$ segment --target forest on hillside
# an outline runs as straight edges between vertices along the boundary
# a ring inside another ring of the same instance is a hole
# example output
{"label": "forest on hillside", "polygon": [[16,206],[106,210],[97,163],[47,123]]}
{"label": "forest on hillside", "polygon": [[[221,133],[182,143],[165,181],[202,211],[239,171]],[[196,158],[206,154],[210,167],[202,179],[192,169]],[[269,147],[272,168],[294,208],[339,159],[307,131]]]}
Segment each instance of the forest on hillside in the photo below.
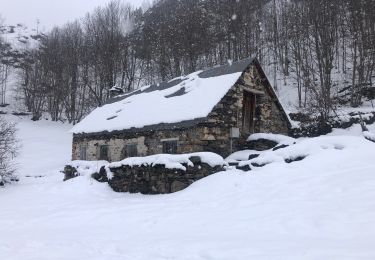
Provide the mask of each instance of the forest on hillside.
{"label": "forest on hillside", "polygon": [[[307,111],[312,111],[323,120],[327,119],[339,103],[358,108],[373,85],[375,62],[375,0],[188,0],[158,0],[148,10],[136,9],[119,1],[113,1],[104,8],[98,8],[81,19],[53,29],[47,33],[38,35],[38,45],[20,52],[12,50],[10,45],[0,39],[0,86],[4,97],[9,68],[13,69],[17,76],[17,90],[25,107],[33,114],[33,119],[37,120],[46,112],[54,121],[66,119],[71,123],[76,123],[97,106],[103,105],[110,96],[108,91],[115,86],[129,92],[144,85],[164,81],[202,69],[250,57],[257,57],[267,69],[269,78],[275,89],[280,91],[292,80],[295,86],[298,107]],[[345,81],[337,80],[345,75]],[[284,79],[280,84],[279,77]]]}

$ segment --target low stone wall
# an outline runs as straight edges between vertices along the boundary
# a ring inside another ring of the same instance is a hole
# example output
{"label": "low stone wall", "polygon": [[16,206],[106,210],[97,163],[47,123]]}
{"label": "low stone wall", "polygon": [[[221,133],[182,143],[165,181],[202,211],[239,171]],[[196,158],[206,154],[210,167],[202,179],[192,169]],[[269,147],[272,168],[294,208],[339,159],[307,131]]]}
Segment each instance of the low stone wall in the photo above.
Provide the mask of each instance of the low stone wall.
{"label": "low stone wall", "polygon": [[100,172],[93,175],[93,178],[102,182],[107,182],[114,191],[119,192],[124,192],[148,194],[164,194],[176,192],[184,189],[194,182],[212,174],[225,170],[224,165],[211,167],[209,164],[203,163],[199,157],[191,157],[190,160],[194,165],[182,164],[187,170],[177,169],[172,169],[166,168],[164,164],[133,166],[125,165],[119,167],[109,168],[110,172],[111,178],[107,178],[107,173],[104,166],[100,171]]}
{"label": "low stone wall", "polygon": [[132,157],[118,162],[110,163],[106,161],[73,161],[64,167],[64,181],[80,176],[90,176],[99,182],[108,183],[111,188],[117,192],[124,192],[148,194],[163,194],[176,192],[186,188],[194,182],[212,174],[225,170],[228,164],[222,157],[216,154],[207,152],[202,153],[182,154],[177,155],[167,154],[161,154],[144,157]]}

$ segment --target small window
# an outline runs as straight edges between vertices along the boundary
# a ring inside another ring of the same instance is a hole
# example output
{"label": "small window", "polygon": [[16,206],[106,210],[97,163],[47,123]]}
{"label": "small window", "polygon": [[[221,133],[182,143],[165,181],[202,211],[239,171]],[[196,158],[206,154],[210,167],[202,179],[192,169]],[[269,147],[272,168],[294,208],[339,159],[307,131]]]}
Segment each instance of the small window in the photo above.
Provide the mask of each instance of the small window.
{"label": "small window", "polygon": [[80,160],[87,160],[87,146],[81,146],[80,149]]}
{"label": "small window", "polygon": [[109,161],[109,146],[107,145],[102,145],[99,147],[100,151],[99,150],[100,155],[99,160],[104,160]]}
{"label": "small window", "polygon": [[138,153],[137,144],[129,144],[125,145],[123,153],[123,157],[126,158],[130,157],[134,157],[138,156]]}
{"label": "small window", "polygon": [[163,141],[163,153],[166,154],[176,154],[177,152],[177,140],[173,140],[171,141]]}

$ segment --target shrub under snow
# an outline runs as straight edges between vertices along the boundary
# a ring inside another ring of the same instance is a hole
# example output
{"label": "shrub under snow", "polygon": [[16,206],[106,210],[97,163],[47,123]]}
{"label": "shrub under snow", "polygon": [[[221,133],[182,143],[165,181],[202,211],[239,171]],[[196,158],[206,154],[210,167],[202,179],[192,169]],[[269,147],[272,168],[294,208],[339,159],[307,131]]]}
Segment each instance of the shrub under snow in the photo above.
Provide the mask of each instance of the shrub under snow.
{"label": "shrub under snow", "polygon": [[15,166],[13,160],[17,154],[18,148],[18,142],[15,135],[16,131],[15,125],[6,121],[6,120],[0,117],[0,186],[4,185],[11,182],[16,177],[14,176],[15,170]]}

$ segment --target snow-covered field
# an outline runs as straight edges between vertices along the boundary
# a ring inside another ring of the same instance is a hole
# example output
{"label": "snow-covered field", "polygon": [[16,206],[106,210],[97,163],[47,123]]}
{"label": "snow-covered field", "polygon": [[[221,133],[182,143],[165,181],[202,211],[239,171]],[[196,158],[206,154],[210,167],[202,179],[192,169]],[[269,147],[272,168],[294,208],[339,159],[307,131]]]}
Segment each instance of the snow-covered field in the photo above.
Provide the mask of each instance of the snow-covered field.
{"label": "snow-covered field", "polygon": [[[107,260],[182,259],[191,260],[224,259],[229,260],[246,259],[375,259],[375,145],[361,137],[360,126],[355,126],[348,130],[336,130],[331,136],[307,140],[315,144],[325,142],[343,144],[339,147],[330,146],[308,156],[305,160],[293,163],[275,162],[250,172],[230,171],[219,173],[197,182],[183,192],[167,195],[148,196],[115,193],[105,184],[98,183],[85,176],[62,182],[63,175],[58,172],[69,159],[71,136],[67,133],[70,126],[46,121],[36,123],[19,119],[19,135],[23,142],[22,154],[19,158],[21,179],[19,183],[0,190],[0,259],[13,260],[87,260]],[[38,179],[24,176],[45,176]],[[375,125],[368,127],[375,133]]]}

